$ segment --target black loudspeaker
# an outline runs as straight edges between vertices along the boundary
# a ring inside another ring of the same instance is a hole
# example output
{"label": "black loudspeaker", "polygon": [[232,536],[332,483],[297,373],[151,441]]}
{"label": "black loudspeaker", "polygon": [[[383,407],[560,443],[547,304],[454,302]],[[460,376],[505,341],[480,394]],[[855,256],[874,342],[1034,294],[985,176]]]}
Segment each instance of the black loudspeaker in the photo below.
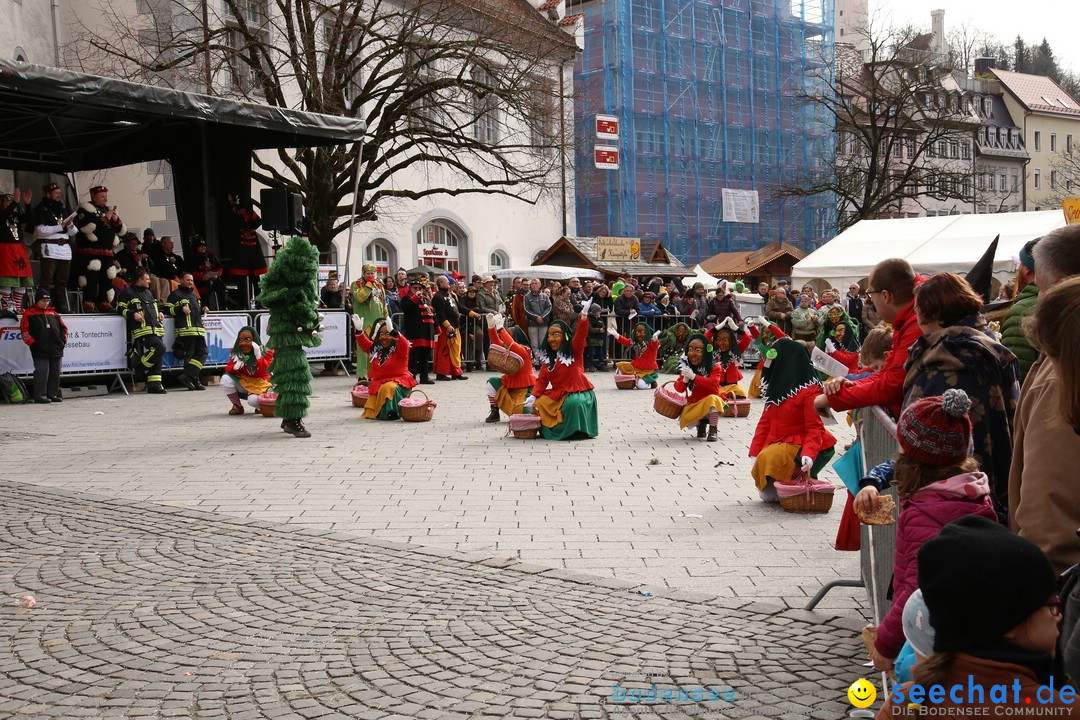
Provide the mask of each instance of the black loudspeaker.
{"label": "black loudspeaker", "polygon": [[293,233],[299,233],[303,215],[302,199],[300,195],[281,189],[260,189],[260,197],[262,224],[263,229],[270,231],[279,231]]}

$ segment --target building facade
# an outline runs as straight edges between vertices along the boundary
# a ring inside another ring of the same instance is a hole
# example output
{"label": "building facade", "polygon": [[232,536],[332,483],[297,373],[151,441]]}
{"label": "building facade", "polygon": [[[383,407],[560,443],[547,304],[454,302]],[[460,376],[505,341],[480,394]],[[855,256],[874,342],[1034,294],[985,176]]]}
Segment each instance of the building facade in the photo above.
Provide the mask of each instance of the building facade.
{"label": "building facade", "polygon": [[[689,265],[720,252],[753,249],[781,239],[809,249],[821,244],[835,221],[836,199],[828,196],[779,199],[779,190],[821,170],[820,158],[834,150],[831,126],[813,105],[800,99],[817,91],[824,60],[832,52],[834,14],[832,0],[794,5],[774,0],[586,0],[574,8],[584,15],[585,41],[574,76],[576,137],[577,229],[578,235],[656,238]],[[597,115],[617,118],[618,137],[597,137]],[[597,168],[597,146],[611,168],[607,147],[617,150],[618,169]],[[730,199],[725,215],[724,190]]]}
{"label": "building facade", "polygon": [[1072,177],[1073,162],[1069,161],[1076,149],[1076,144],[1080,139],[1080,104],[1048,77],[992,69],[1003,90],[1002,99],[1008,112],[1014,120],[1030,158],[1023,184],[1023,210],[1044,210],[1059,207],[1061,197],[1073,191],[1080,177]]}
{"label": "building facade", "polygon": [[[568,155],[560,174],[557,161],[542,190],[524,189],[517,198],[506,194],[441,194],[414,199],[392,198],[378,207],[377,219],[355,224],[351,232],[341,232],[322,261],[342,265],[349,261],[348,277],[358,277],[361,264],[369,261],[386,272],[422,263],[467,275],[530,262],[535,255],[562,235],[575,233],[573,171]],[[0,54],[33,63],[86,71],[85,58],[72,51],[85,27],[98,30],[109,21],[91,0],[72,0],[57,2],[54,13],[40,3],[8,3],[9,16],[0,31]],[[110,187],[110,197],[129,228],[141,234],[143,228],[153,228],[159,236],[179,233],[169,164],[163,161],[83,173],[71,177],[80,200],[85,200],[87,188],[101,183]],[[499,11],[531,21],[521,26],[539,28],[534,35],[561,50],[549,56],[562,58],[550,67],[534,69],[550,86],[567,88],[560,96],[564,143],[572,144],[572,67],[581,32],[575,16],[567,17],[564,2],[548,0],[500,0]],[[483,133],[485,138],[507,139],[514,144],[529,145],[530,121],[490,100],[476,100],[471,106],[475,116],[457,119],[473,133]],[[224,63],[206,74],[210,83],[191,83],[174,77],[161,79],[180,89],[224,96],[238,94],[252,102],[250,71]],[[443,187],[459,190],[469,183],[465,175],[438,163],[416,163],[386,180],[393,188],[416,189]],[[126,41],[144,45],[153,41],[149,29],[167,3],[140,2],[112,8],[120,20],[131,23]],[[270,34],[280,25],[267,18],[273,6],[263,0],[246,3],[245,21],[265,23]],[[0,170],[0,186],[12,185],[29,175]],[[263,160],[281,167],[275,152],[262,153]],[[258,201],[260,187],[252,182],[249,192]]]}

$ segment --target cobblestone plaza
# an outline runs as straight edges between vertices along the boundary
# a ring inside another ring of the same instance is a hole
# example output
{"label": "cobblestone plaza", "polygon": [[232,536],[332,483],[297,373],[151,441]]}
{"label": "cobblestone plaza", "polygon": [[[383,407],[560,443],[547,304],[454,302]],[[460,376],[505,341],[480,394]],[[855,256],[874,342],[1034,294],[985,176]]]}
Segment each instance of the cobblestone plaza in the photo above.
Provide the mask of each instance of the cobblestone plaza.
{"label": "cobblestone plaza", "polygon": [[[610,375],[595,374],[602,436],[590,441],[553,443],[506,438],[504,425],[486,425],[482,379],[434,385],[429,394],[439,403],[432,424],[364,422],[348,403],[348,378],[317,378],[308,425],[315,437],[299,441],[280,432],[277,421],[253,415],[230,417],[220,391],[80,399],[44,408],[16,407],[2,442],[5,465],[0,534],[0,717],[397,718],[541,717],[549,718],[682,717],[838,718],[847,715],[846,687],[868,673],[857,637],[865,603],[862,590],[837,589],[811,614],[800,608],[828,580],[857,577],[857,554],[833,551],[841,494],[828,515],[791,515],[757,501],[746,452],[761,402],[748,419],[723,420],[720,443],[705,444],[652,411],[651,393],[615,390]],[[15,605],[23,593],[37,598],[32,610]]]}

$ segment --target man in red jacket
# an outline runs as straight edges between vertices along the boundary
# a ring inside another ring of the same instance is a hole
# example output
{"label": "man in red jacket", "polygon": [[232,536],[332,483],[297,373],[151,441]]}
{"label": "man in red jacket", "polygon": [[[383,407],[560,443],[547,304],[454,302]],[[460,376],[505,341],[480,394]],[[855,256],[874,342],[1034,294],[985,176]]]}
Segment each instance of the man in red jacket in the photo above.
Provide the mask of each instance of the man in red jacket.
{"label": "man in red jacket", "polygon": [[893,258],[882,261],[873,268],[869,276],[867,294],[873,301],[882,320],[894,327],[892,349],[881,371],[861,380],[834,379],[825,384],[825,394],[815,398],[815,408],[822,412],[829,408],[840,411],[876,405],[880,405],[890,410],[894,418],[899,416],[903,401],[904,367],[910,348],[922,335],[913,308],[914,300],[915,272],[906,260]]}

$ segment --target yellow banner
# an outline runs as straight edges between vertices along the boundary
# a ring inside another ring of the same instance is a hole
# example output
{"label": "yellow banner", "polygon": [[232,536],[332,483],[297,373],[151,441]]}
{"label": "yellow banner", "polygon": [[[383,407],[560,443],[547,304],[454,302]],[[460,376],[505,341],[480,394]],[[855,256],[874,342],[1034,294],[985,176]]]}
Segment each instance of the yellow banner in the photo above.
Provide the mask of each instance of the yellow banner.
{"label": "yellow banner", "polygon": [[598,237],[597,257],[599,261],[631,261],[640,259],[640,246],[638,238],[608,237]]}
{"label": "yellow banner", "polygon": [[1070,197],[1062,200],[1062,206],[1067,224],[1075,224],[1080,223],[1080,197]]}

